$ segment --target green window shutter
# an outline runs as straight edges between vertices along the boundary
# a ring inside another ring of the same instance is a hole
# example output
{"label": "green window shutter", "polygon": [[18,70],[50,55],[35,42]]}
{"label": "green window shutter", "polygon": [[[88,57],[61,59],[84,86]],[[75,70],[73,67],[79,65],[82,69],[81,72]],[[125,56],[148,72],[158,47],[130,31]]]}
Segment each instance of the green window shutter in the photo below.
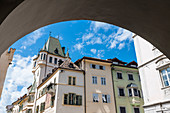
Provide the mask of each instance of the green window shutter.
{"label": "green window shutter", "polygon": [[76,96],[77,95],[73,94],[73,103],[71,104],[76,105]]}
{"label": "green window shutter", "polygon": [[68,94],[64,94],[64,104],[68,104]]}
{"label": "green window shutter", "polygon": [[82,105],[82,96],[79,96],[79,105]]}

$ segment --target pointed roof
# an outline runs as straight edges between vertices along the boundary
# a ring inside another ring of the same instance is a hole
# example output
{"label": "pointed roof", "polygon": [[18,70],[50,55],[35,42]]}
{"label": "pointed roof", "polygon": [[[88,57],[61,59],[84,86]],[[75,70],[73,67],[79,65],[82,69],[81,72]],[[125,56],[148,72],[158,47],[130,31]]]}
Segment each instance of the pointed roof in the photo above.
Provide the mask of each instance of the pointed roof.
{"label": "pointed roof", "polygon": [[71,61],[69,58],[67,59],[58,67],[62,68],[73,69],[77,70],[81,70],[79,67],[72,62]]}
{"label": "pointed roof", "polygon": [[128,63],[127,66],[134,65],[138,66],[138,65],[135,61],[131,61],[133,62]]}
{"label": "pointed roof", "polygon": [[42,49],[42,50],[49,51],[47,52],[57,55],[65,57],[63,56],[65,56],[62,50],[62,49],[59,39],[55,38],[50,36],[45,44]]}
{"label": "pointed roof", "polygon": [[111,59],[107,59],[108,61],[117,62],[123,64],[127,64],[127,63],[122,61],[115,57],[116,58]]}

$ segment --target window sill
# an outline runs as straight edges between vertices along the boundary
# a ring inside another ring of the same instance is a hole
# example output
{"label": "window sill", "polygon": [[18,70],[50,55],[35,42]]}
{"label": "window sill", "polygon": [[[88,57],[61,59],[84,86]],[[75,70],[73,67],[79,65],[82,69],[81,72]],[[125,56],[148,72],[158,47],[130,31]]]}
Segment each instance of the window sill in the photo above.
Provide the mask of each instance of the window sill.
{"label": "window sill", "polygon": [[170,88],[170,86],[168,86],[160,88],[163,90],[164,89]]}
{"label": "window sill", "polygon": [[74,107],[81,107],[83,105],[75,105],[63,104],[63,106],[67,106]]}

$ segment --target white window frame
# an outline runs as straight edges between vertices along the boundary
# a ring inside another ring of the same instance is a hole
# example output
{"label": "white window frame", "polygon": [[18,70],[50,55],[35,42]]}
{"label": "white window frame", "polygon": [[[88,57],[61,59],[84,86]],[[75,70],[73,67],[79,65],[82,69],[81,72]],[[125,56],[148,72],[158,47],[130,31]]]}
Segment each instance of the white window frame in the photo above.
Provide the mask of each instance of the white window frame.
{"label": "white window frame", "polygon": [[[160,71],[161,78],[163,87],[167,87],[170,86],[170,77],[169,79],[167,69],[170,68],[170,67],[166,67],[168,68],[165,68],[161,70]],[[165,70],[165,71],[166,76],[165,74],[166,78],[167,76],[168,86],[165,86],[165,82],[164,81],[162,71]]]}
{"label": "white window frame", "polygon": [[[110,103],[111,100],[110,95],[106,94],[108,95],[105,94],[102,94],[102,102],[105,103]],[[107,102],[103,102],[103,98],[104,100]],[[105,97],[106,97],[106,98],[105,99]]]}
{"label": "white window frame", "polygon": [[97,76],[92,76],[92,84],[97,84]]}
{"label": "white window frame", "polygon": [[[92,100],[93,98],[93,102],[98,102],[99,102],[99,94],[97,93],[93,93],[93,97]],[[95,101],[94,101],[94,97],[96,97],[94,95],[98,95],[97,96],[97,98],[95,98]]]}
{"label": "white window frame", "polygon": [[106,85],[106,78],[105,77],[101,77],[101,85]]}

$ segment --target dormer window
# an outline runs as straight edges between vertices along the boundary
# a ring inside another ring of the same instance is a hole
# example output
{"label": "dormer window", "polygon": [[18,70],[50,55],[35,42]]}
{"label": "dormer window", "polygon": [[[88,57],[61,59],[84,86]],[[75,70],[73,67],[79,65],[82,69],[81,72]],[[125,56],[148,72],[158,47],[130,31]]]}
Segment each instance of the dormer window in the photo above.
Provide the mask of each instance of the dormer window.
{"label": "dormer window", "polygon": [[118,62],[112,62],[113,64],[117,64],[118,66]]}
{"label": "dormer window", "polygon": [[58,49],[56,48],[54,52],[57,54],[58,54]]}
{"label": "dormer window", "polygon": [[74,68],[73,64],[71,62],[69,65],[70,68]]}
{"label": "dormer window", "polygon": [[132,67],[138,67],[135,65],[129,65]]}

